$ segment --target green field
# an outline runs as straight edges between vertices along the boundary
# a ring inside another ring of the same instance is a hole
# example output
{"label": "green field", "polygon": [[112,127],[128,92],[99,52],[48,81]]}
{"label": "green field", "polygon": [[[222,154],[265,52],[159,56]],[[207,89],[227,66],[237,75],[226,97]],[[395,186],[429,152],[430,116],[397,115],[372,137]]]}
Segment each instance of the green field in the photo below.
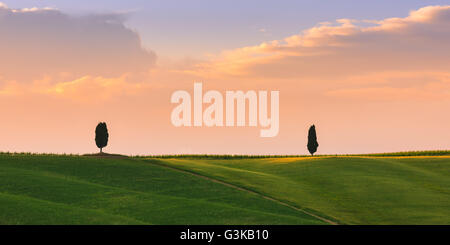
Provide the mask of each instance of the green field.
{"label": "green field", "polygon": [[126,158],[116,157],[106,158],[79,156],[17,154],[0,154],[0,224],[331,224],[450,224],[450,156],[444,156],[362,156],[336,156],[263,158],[231,157],[224,159],[217,157],[172,157],[156,158],[142,157]]}

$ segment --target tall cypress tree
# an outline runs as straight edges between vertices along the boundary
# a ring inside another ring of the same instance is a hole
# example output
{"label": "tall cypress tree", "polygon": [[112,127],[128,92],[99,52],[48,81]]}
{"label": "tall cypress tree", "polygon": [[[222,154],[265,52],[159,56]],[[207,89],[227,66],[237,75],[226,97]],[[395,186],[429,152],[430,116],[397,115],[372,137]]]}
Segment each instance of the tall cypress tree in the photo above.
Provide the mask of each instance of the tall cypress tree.
{"label": "tall cypress tree", "polygon": [[312,155],[316,152],[319,145],[317,141],[316,131],[315,129],[315,125],[313,125],[309,128],[308,135],[308,142],[307,146],[308,150],[311,154]]}
{"label": "tall cypress tree", "polygon": [[98,148],[100,148],[100,153],[102,153],[102,148],[107,146],[109,136],[106,124],[105,122],[99,122],[95,130],[95,141]]}

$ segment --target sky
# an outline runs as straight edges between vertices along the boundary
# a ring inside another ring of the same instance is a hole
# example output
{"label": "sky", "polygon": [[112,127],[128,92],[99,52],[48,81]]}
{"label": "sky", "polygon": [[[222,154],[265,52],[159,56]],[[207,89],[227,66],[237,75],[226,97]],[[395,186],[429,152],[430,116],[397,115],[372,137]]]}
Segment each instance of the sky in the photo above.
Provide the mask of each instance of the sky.
{"label": "sky", "polygon": [[[450,1],[228,1],[132,1],[98,0],[92,1],[0,0],[0,106],[3,115],[0,121],[0,151],[72,153],[95,152],[94,129],[98,121],[107,121],[111,138],[105,151],[126,154],[306,154],[307,132],[310,125],[316,125],[320,154],[336,154],[448,149],[450,139]],[[216,90],[224,94],[229,90],[280,91],[280,118],[279,135],[271,138],[259,138],[259,127],[174,127],[170,120],[175,105],[170,102],[172,93],[180,89],[193,94],[194,82],[202,82],[204,91]]]}
{"label": "sky", "polygon": [[397,16],[405,16],[412,10],[429,5],[444,5],[449,4],[449,0],[433,0],[429,1],[417,0],[398,0],[394,1],[384,0],[373,1],[363,0],[283,0],[279,1],[267,0],[232,0],[228,1],[194,0],[183,1],[177,0],[96,0],[92,1],[80,0],[2,0],[6,5],[12,8],[52,7],[73,15],[121,13],[127,14],[126,25],[132,29],[138,31],[144,46],[155,51],[161,56],[168,58],[200,58],[219,52],[223,50],[258,44],[265,41],[282,39],[287,36],[293,35],[318,23],[342,18],[355,19],[381,19]]}

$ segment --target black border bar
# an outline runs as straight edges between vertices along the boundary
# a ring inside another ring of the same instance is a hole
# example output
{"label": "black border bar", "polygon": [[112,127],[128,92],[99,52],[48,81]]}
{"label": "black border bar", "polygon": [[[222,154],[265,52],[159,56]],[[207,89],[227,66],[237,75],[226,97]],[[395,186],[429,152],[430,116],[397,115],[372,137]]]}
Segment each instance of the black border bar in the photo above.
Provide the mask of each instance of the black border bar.
{"label": "black border bar", "polygon": [[[73,242],[97,241],[102,242],[106,241],[123,242],[138,242],[142,244],[148,244],[158,241],[171,242],[175,244],[281,244],[285,242],[299,242],[294,244],[311,244],[325,242],[355,242],[361,244],[372,242],[386,243],[412,241],[417,242],[421,240],[429,244],[432,239],[441,239],[441,241],[448,241],[450,237],[450,226],[426,225],[393,226],[389,225],[344,225],[340,226],[290,225],[151,225],[147,226],[109,225],[50,225],[46,226],[36,225],[7,225],[0,227],[0,238],[10,237],[18,241],[22,238],[49,241],[49,240],[62,241],[61,239]],[[184,231],[185,239],[181,239]],[[188,231],[189,239],[185,236]],[[191,239],[194,235],[198,239]],[[209,238],[214,231],[212,239]]]}

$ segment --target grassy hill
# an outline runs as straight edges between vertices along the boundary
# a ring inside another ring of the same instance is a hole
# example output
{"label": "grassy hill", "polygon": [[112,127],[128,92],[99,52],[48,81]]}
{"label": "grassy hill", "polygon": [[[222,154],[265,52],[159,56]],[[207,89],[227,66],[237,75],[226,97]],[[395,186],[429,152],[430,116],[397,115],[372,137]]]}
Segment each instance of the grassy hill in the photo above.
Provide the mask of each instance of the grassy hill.
{"label": "grassy hill", "polygon": [[117,158],[102,158],[78,156],[7,154],[0,154],[0,224],[324,224],[320,220],[259,196],[188,174],[163,167],[140,160]]}
{"label": "grassy hill", "polygon": [[327,224],[335,222],[342,224],[450,224],[450,156],[422,156],[418,154],[382,156],[377,155],[355,156],[281,157],[252,158],[248,157],[182,157],[146,158],[104,157],[16,154],[0,154],[0,224]]}

